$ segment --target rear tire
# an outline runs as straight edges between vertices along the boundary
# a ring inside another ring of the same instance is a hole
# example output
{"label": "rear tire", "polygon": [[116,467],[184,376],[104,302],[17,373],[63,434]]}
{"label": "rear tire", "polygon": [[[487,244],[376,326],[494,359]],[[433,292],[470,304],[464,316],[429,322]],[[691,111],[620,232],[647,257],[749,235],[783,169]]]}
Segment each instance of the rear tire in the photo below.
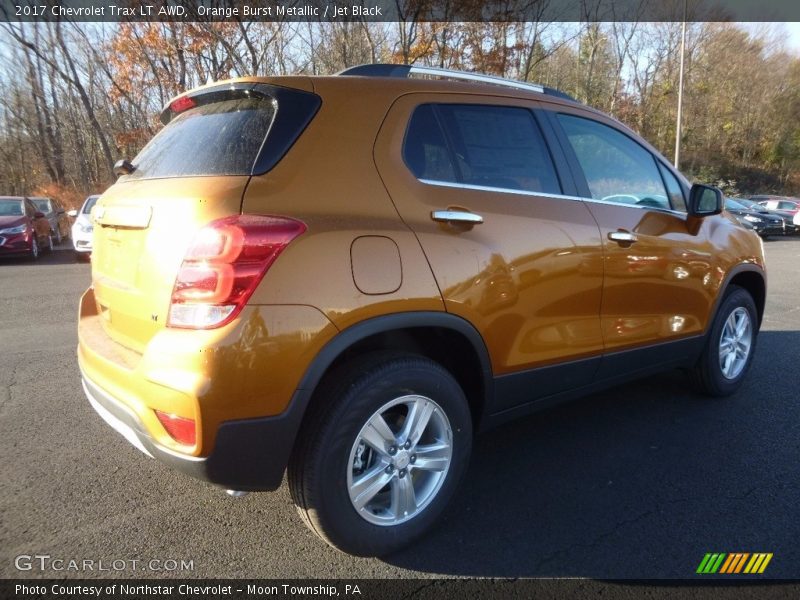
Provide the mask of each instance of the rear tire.
{"label": "rear tire", "polygon": [[756,346],[758,327],[758,317],[756,305],[751,295],[744,288],[733,285],[727,289],[718,309],[702,354],[692,373],[693,379],[701,392],[710,396],[721,397],[731,395],[739,389],[751,365]]}
{"label": "rear tire", "polygon": [[382,556],[406,546],[427,532],[437,520],[454,494],[467,466],[472,444],[471,416],[465,395],[453,376],[437,363],[418,355],[389,352],[380,352],[357,360],[339,369],[320,384],[322,392],[301,431],[288,468],[288,480],[292,497],[302,518],[312,531],[333,547],[351,554],[363,556]]}

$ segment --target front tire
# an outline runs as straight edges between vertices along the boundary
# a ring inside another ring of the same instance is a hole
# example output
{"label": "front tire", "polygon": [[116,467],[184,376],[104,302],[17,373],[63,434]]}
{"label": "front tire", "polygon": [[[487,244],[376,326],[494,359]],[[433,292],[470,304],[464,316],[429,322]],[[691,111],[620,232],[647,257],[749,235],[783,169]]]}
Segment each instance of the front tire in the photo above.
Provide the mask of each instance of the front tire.
{"label": "front tire", "polygon": [[758,317],[756,305],[751,295],[744,288],[733,285],[727,289],[717,312],[704,350],[692,373],[693,377],[700,391],[710,396],[721,397],[731,395],[739,389],[751,365],[756,346],[758,327]]}
{"label": "front tire", "polygon": [[437,363],[418,355],[381,352],[341,368],[321,383],[322,395],[299,435],[298,443],[289,465],[288,480],[293,499],[303,520],[324,541],[347,553],[363,556],[382,556],[408,545],[428,531],[446,508],[466,469],[472,445],[472,426],[469,408],[463,391],[451,374]]}
{"label": "front tire", "polygon": [[40,251],[39,252],[39,247],[38,242],[36,238],[36,234],[34,233],[31,243],[31,249],[29,253],[28,258],[32,261],[38,260]]}

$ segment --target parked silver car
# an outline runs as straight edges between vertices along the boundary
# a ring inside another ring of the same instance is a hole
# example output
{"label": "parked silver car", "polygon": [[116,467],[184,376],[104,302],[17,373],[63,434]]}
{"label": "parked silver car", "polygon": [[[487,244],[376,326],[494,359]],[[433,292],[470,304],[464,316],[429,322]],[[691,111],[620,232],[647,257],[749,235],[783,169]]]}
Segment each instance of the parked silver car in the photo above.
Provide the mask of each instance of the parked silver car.
{"label": "parked silver car", "polygon": [[58,200],[44,197],[30,197],[29,199],[34,204],[38,211],[42,212],[45,216],[50,224],[53,240],[56,245],[61,244],[64,239],[70,238],[71,233],[70,224],[65,209]]}

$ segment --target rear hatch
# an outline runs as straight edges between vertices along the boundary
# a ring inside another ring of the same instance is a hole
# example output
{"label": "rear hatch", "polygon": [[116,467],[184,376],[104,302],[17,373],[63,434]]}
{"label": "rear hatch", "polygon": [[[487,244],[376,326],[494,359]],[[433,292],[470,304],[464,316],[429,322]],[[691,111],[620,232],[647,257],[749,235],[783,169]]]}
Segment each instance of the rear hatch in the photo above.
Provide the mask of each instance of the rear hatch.
{"label": "rear hatch", "polygon": [[240,213],[243,194],[252,175],[266,173],[283,157],[319,108],[319,98],[308,92],[261,83],[238,82],[204,88],[178,97],[165,108],[161,119],[167,124],[147,145],[132,162],[133,171],[125,175],[100,198],[93,212],[94,228],[92,275],[95,297],[103,328],[111,338],[129,348],[141,353],[148,342],[166,323],[175,279],[187,248],[198,229],[213,220]]}

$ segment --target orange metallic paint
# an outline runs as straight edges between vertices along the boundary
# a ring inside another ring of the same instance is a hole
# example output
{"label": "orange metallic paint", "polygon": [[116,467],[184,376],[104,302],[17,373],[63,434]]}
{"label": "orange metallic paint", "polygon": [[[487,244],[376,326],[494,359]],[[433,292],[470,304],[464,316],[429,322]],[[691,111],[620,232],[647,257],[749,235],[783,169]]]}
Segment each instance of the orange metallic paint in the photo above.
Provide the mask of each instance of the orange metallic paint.
{"label": "orange metallic paint", "polygon": [[[438,186],[419,182],[403,163],[402,146],[406,125],[415,107],[429,102],[494,104],[535,108],[536,102],[504,97],[490,97],[468,94],[420,94],[406,94],[394,103],[375,144],[375,162],[403,219],[417,234],[433,269],[448,311],[467,319],[480,331],[487,345],[495,373],[501,374],[601,352],[603,348],[599,319],[602,284],[601,248],[597,226],[587,208],[580,203],[549,197]],[[433,222],[430,212],[457,206],[482,215],[484,223],[468,228]]]}

